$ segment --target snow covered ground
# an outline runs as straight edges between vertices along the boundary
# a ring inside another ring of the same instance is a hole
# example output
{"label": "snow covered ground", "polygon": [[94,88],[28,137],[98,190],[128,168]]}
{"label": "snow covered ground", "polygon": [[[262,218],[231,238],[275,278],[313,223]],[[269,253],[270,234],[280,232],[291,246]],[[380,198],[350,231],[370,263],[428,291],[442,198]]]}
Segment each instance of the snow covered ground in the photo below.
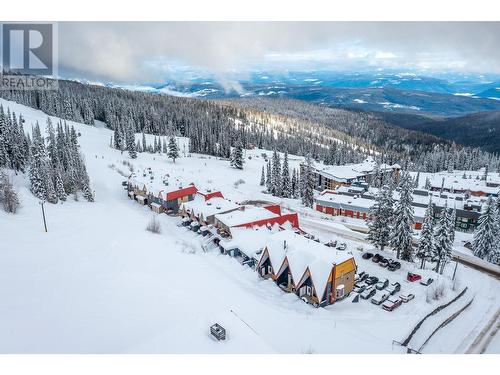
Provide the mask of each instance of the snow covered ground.
{"label": "snow covered ground", "polygon": [[[480,330],[500,307],[499,280],[459,264],[457,275],[458,285],[452,290],[450,277],[454,265],[448,266],[444,275],[432,285],[444,284],[445,296],[438,301],[427,298],[427,287],[405,281],[406,271],[415,271],[436,279],[437,275],[429,270],[421,272],[412,264],[404,264],[401,270],[390,272],[361,257],[362,251],[372,247],[338,221],[325,222],[320,213],[301,207],[298,201],[275,198],[263,193],[259,181],[264,161],[259,150],[246,151],[244,171],[230,168],[228,161],[196,154],[178,159],[175,164],[162,155],[140,154],[136,160],[109,147],[111,131],[101,126],[74,125],[81,134],[79,139],[95,194],[95,204],[70,198],[65,204],[45,205],[49,233],[44,232],[39,203],[27,190],[27,180],[22,176],[13,176],[23,206],[15,216],[0,212],[0,330],[0,352],[11,353],[399,353],[404,351],[391,340],[402,341],[420,319],[439,305],[451,299],[467,285],[474,304],[427,344],[423,352],[442,353],[465,352]],[[256,273],[229,257],[201,251],[199,236],[177,226],[178,218],[159,214],[163,234],[156,235],[146,231],[145,227],[153,214],[148,208],[128,199],[121,183],[124,179],[118,171],[129,173],[124,161],[131,162],[138,171],[151,166],[157,176],[166,173],[187,183],[193,182],[200,188],[220,189],[227,198],[237,202],[258,199],[282,203],[305,218],[303,226],[324,241],[335,239],[346,242],[360,269],[402,285],[402,292],[415,294],[416,298],[393,312],[387,312],[367,301],[351,303],[349,298],[326,308],[315,309],[292,294],[285,294],[272,281],[259,279]],[[45,124],[46,114],[11,102],[0,100],[3,107],[24,115],[26,131],[35,120]],[[216,321],[228,329],[228,340],[219,344],[209,336],[208,327]],[[498,339],[494,339],[487,352],[500,352]],[[291,156],[290,167],[298,167],[301,158]],[[429,325],[424,328],[429,334],[436,327]]]}

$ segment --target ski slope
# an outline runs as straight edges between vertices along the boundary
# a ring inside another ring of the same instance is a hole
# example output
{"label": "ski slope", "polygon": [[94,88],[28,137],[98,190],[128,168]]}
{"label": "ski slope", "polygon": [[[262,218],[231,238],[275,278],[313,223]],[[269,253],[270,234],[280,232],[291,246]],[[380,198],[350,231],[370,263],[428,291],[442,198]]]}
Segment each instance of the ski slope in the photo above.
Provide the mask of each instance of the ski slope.
{"label": "ski slope", "polygon": [[[284,201],[265,194],[259,184],[264,150],[246,150],[244,171],[230,168],[228,161],[197,154],[180,158],[175,164],[163,155],[139,154],[135,161],[108,146],[112,132],[100,124],[95,127],[69,122],[80,133],[79,142],[85,157],[95,199],[94,203],[69,198],[64,204],[45,205],[48,233],[44,232],[39,202],[28,192],[28,180],[21,174],[13,177],[22,205],[16,216],[0,212],[0,331],[0,352],[5,353],[400,353],[402,349],[392,346],[392,340],[401,340],[421,318],[444,301],[426,301],[426,287],[405,281],[406,271],[415,270],[415,265],[404,263],[402,269],[392,273],[361,257],[360,244],[366,250],[372,248],[361,239],[342,236],[342,223],[332,223],[338,233],[332,233],[313,221],[319,214],[299,206],[299,201],[286,199],[285,206],[309,213],[309,228],[323,241],[334,239],[347,243],[361,270],[402,283],[402,292],[414,293],[417,298],[391,313],[366,301],[355,304],[348,299],[325,308],[316,309],[304,303],[294,295],[283,293],[272,281],[259,279],[256,273],[227,256],[202,252],[198,235],[176,226],[178,218],[158,215],[163,230],[159,236],[144,230],[153,213],[147,208],[129,200],[121,184],[128,169],[123,160],[133,163],[135,170],[151,167],[156,174],[167,173],[187,183],[193,182],[200,188],[220,189],[227,198],[237,202],[247,200]],[[464,341],[491,318],[489,313],[500,308],[499,281],[474,270],[459,266],[458,278],[461,286],[467,285],[480,303],[476,314],[457,318],[446,330],[451,329],[456,341]],[[0,100],[5,109],[24,114],[26,132],[35,121],[45,124],[46,114],[5,100]],[[435,338],[437,345],[428,344],[426,352],[454,352],[459,347],[449,343],[444,334]],[[228,330],[228,341],[220,343],[209,337],[209,326],[216,321]],[[441,281],[446,285],[446,300],[457,294],[450,288],[452,267],[448,267]],[[302,158],[290,156],[290,167],[297,167]],[[422,275],[437,278],[431,270],[424,270]],[[245,183],[235,184],[241,178]]]}

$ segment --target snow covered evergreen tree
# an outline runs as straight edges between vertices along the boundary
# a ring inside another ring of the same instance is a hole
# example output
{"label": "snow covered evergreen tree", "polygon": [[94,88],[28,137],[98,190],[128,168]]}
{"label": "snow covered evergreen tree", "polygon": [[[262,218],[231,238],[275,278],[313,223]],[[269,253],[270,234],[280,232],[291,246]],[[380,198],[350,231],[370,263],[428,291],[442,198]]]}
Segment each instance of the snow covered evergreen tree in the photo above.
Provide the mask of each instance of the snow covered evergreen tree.
{"label": "snow covered evergreen tree", "polygon": [[60,165],[57,165],[55,169],[54,170],[54,179],[55,189],[56,195],[59,200],[64,201],[66,200],[66,193],[64,189],[64,185],[62,177],[62,173]]}
{"label": "snow covered evergreen tree", "polygon": [[45,162],[45,147],[38,122],[33,129],[32,133],[33,135],[33,140],[31,152],[32,157],[29,170],[30,188],[31,192],[38,198],[41,200],[46,200],[47,193],[45,180],[46,180],[44,164]]}
{"label": "snow covered evergreen tree", "polygon": [[266,187],[268,192],[271,193],[272,193],[272,171],[271,162],[269,159],[266,168]]}
{"label": "snow covered evergreen tree", "polygon": [[272,163],[271,175],[272,177],[271,190],[271,194],[275,196],[281,196],[281,189],[282,185],[281,178],[281,164],[280,157],[276,149],[275,148],[273,152]]}
{"label": "snow covered evergreen tree", "polygon": [[234,148],[233,149],[231,154],[230,165],[235,168],[240,170],[243,169],[243,162],[244,164],[243,155],[243,151],[241,142],[238,142]]}
{"label": "snow covered evergreen tree", "polygon": [[288,152],[285,151],[283,164],[282,169],[281,184],[282,182],[281,192],[281,196],[285,198],[291,198],[292,196],[292,191],[288,161]]}
{"label": "snow covered evergreen tree", "polygon": [[135,136],[134,127],[132,122],[128,122],[126,125],[125,130],[125,142],[126,150],[128,151],[130,158],[134,159],[137,158],[137,154],[135,140]]}
{"label": "snow covered evergreen tree", "polygon": [[299,185],[297,173],[296,169],[294,168],[292,172],[291,187],[292,192],[292,196],[291,197],[295,199],[298,198],[298,185]]}
{"label": "snow covered evergreen tree", "polygon": [[301,190],[302,202],[304,206],[312,208],[314,203],[314,189],[315,183],[313,171],[313,163],[311,158],[308,154],[305,160],[305,164],[302,170],[301,175],[301,183],[300,181]]}
{"label": "snow covered evergreen tree", "polygon": [[412,204],[413,200],[412,194],[413,190],[413,184],[408,172],[404,172],[400,179],[399,188],[400,198],[396,204],[394,212],[394,224],[392,228],[390,244],[396,252],[396,258],[412,262],[413,258],[412,237],[413,231],[412,227],[414,222],[413,215],[413,208]]}
{"label": "snow covered evergreen tree", "polygon": [[265,169],[263,165],[262,168],[260,183],[260,186],[264,186],[265,184]]}
{"label": "snow covered evergreen tree", "polygon": [[172,159],[174,163],[177,158],[179,158],[179,150],[175,137],[171,136],[169,140],[168,151],[168,155],[167,153],[168,158]]}
{"label": "snow covered evergreen tree", "polygon": [[446,203],[441,212],[441,215],[437,224],[434,238],[435,258],[436,262],[435,271],[442,274],[446,265],[451,258],[452,248],[453,243],[451,237],[450,222],[451,224],[450,216],[451,214]]}
{"label": "snow covered evergreen tree", "polygon": [[394,200],[392,196],[392,191],[387,185],[383,185],[379,190],[376,196],[375,203],[370,210],[368,224],[369,230],[367,239],[377,248],[384,250],[385,247],[389,245],[391,237],[391,232],[392,220],[394,213]]}
{"label": "snow covered evergreen tree", "polygon": [[144,131],[142,134],[142,148],[143,152],[147,152],[148,148],[146,140],[146,137]]}
{"label": "snow covered evergreen tree", "polygon": [[417,250],[416,257],[421,260],[420,268],[425,268],[425,262],[434,258],[434,232],[433,209],[432,202],[430,199],[425,213],[425,216],[420,235],[420,238]]}
{"label": "snow covered evergreen tree", "polygon": [[80,173],[81,175],[81,189],[83,193],[84,198],[89,202],[94,202],[94,196],[90,188],[90,183],[88,175],[86,170],[85,165],[82,165],[82,169]]}
{"label": "snow covered evergreen tree", "polygon": [[6,172],[5,172],[0,169],[0,203],[3,207],[4,211],[10,213],[16,213],[20,203],[17,193],[14,188],[12,183],[9,178]]}
{"label": "snow covered evergreen tree", "polygon": [[478,224],[474,233],[472,247],[474,255],[482,259],[488,259],[499,249],[500,233],[499,220],[497,208],[492,197],[489,196],[483,211],[478,221]]}

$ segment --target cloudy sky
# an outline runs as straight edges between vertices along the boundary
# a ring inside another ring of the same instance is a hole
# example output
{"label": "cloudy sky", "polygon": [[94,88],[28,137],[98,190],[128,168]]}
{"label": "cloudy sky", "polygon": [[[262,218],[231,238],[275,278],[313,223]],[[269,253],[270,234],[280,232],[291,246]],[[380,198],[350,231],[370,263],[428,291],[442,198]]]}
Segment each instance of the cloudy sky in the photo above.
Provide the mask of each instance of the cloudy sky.
{"label": "cloudy sky", "polygon": [[496,22],[258,22],[169,22],[147,23],[90,22],[78,23],[59,23],[59,71],[63,76],[124,83],[157,82],[179,78],[185,70],[198,70],[216,75],[221,78],[244,76],[250,69],[285,70],[310,70],[355,71],[382,68],[394,68],[404,70],[424,70],[430,73],[451,71],[481,73],[500,73],[500,23]]}

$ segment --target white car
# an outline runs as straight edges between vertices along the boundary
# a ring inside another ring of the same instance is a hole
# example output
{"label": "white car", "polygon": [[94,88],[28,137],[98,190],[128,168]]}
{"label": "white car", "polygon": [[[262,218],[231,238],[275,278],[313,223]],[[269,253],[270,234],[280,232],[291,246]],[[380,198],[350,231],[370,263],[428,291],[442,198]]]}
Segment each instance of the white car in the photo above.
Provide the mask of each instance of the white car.
{"label": "white car", "polygon": [[339,250],[346,250],[347,246],[347,244],[346,243],[342,243],[338,245],[337,248]]}
{"label": "white car", "polygon": [[408,294],[402,294],[398,297],[400,298],[402,302],[406,303],[413,299],[414,299],[415,295],[410,293]]}
{"label": "white car", "polygon": [[376,294],[371,300],[372,303],[378,305],[379,305],[385,301],[389,298],[390,294],[385,292],[381,292],[381,293]]}

